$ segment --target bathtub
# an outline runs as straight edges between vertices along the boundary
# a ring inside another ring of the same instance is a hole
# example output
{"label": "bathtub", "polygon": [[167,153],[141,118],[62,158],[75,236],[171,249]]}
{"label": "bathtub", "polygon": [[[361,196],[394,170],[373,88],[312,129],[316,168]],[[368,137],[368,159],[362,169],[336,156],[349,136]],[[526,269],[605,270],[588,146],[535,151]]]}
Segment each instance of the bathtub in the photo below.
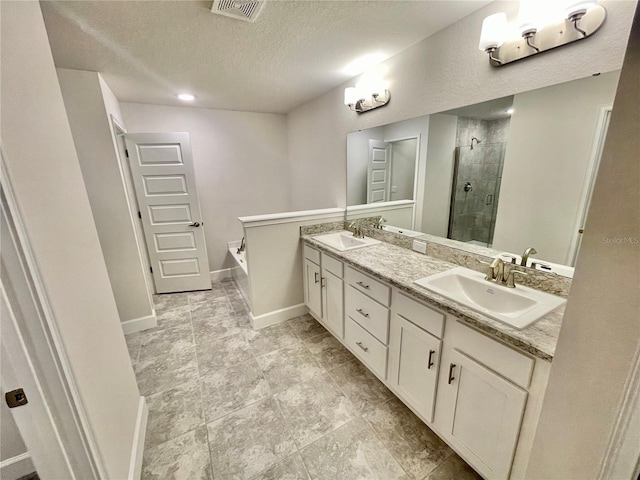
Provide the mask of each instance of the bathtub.
{"label": "bathtub", "polygon": [[234,279],[238,287],[243,298],[248,305],[251,307],[249,282],[248,277],[248,267],[246,259],[246,251],[238,253],[237,250],[241,243],[241,241],[235,241],[233,242],[228,242],[228,247],[229,253],[233,261],[231,269],[232,278]]}

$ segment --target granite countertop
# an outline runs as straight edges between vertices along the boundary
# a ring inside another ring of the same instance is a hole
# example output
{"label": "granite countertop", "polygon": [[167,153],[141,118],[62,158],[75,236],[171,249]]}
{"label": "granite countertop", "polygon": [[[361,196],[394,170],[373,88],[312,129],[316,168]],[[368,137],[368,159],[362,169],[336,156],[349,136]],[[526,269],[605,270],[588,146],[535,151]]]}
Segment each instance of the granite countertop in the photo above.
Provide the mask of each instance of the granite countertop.
{"label": "granite countertop", "polygon": [[496,337],[543,360],[552,361],[554,355],[564,311],[564,306],[553,311],[532,325],[522,330],[518,330],[483,315],[427,289],[414,284],[414,281],[424,277],[458,267],[458,265],[384,242],[363,248],[342,252],[331,248],[315,240],[313,235],[302,235],[302,239],[311,246],[334,256],[374,277],[390,284],[461,320],[465,323]]}

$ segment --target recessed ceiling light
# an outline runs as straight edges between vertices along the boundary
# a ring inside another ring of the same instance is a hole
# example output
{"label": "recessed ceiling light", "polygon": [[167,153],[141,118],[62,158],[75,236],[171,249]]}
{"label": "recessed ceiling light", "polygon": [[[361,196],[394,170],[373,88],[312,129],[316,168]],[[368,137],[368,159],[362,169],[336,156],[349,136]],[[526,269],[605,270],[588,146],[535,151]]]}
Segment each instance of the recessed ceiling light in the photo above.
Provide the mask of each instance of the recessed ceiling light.
{"label": "recessed ceiling light", "polygon": [[514,111],[514,108],[510,108],[505,112],[510,115],[514,113],[515,109]]}
{"label": "recessed ceiling light", "polygon": [[386,54],[380,53],[375,53],[362,56],[351,62],[343,68],[342,72],[349,75],[353,76],[358,75],[362,73],[372,67],[377,65],[388,58]]}
{"label": "recessed ceiling light", "polygon": [[195,98],[195,96],[191,94],[186,93],[182,93],[177,95],[178,98],[183,101],[193,101]]}

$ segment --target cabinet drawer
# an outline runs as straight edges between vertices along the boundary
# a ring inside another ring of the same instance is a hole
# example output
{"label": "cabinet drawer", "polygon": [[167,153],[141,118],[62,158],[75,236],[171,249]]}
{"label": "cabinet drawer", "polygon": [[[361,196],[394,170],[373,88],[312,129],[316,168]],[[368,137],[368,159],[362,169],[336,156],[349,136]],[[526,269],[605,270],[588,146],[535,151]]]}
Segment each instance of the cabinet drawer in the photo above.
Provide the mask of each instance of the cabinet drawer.
{"label": "cabinet drawer", "polygon": [[304,257],[317,264],[318,265],[320,265],[320,252],[317,250],[305,244],[304,247]]}
{"label": "cabinet drawer", "polygon": [[390,304],[390,287],[348,266],[347,265],[345,273],[345,278],[348,284],[353,286],[356,289],[372,298],[383,305],[388,307]]}
{"label": "cabinet drawer", "polygon": [[365,295],[361,293],[352,286],[347,287],[345,302],[346,314],[350,317],[385,345],[388,343],[389,325],[389,310]]}
{"label": "cabinet drawer", "polygon": [[343,263],[340,261],[322,252],[322,268],[327,271],[339,278],[343,278]]}
{"label": "cabinet drawer", "polygon": [[444,330],[444,325],[445,315],[426,306],[396,290],[394,293],[393,306],[396,313],[410,321],[417,326],[437,337],[442,338]]}
{"label": "cabinet drawer", "polygon": [[386,380],[387,360],[388,348],[383,345],[354,321],[347,316],[345,324],[345,342],[351,351],[376,373],[381,379]]}
{"label": "cabinet drawer", "polygon": [[529,386],[533,369],[535,363],[533,359],[459,322],[459,321],[452,322],[453,344],[455,349],[474,359],[485,366],[527,390]]}

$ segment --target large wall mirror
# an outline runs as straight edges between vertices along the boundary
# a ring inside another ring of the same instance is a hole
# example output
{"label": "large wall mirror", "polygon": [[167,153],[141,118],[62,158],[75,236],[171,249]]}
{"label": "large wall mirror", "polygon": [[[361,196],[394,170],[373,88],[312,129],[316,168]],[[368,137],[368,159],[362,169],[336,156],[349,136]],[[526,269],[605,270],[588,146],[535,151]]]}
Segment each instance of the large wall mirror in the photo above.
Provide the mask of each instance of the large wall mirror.
{"label": "large wall mirror", "polygon": [[581,79],[457,109],[351,133],[347,136],[347,219],[383,216],[387,230],[416,237],[426,234],[455,241],[458,247],[480,246],[518,254],[530,246],[536,249],[538,259],[558,265],[574,266],[619,77],[618,71]]}

